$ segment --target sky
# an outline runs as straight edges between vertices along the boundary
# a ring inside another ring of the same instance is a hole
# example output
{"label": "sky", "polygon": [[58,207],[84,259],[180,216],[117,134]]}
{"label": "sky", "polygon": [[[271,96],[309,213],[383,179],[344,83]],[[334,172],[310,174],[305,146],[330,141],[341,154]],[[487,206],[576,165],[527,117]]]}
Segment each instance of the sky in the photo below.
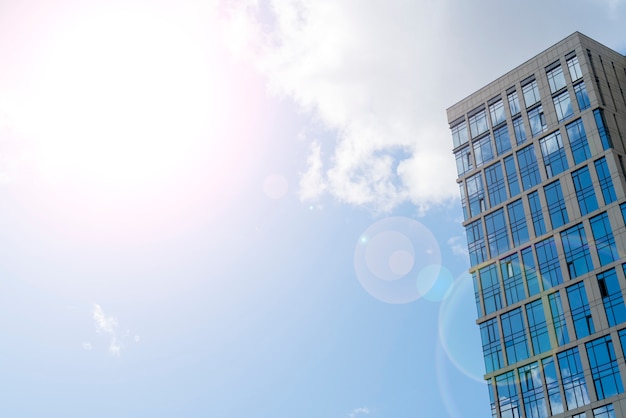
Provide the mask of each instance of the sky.
{"label": "sky", "polygon": [[493,1],[253,0],[194,1],[140,0],[5,0],[0,2],[0,329],[0,417],[416,418],[490,416],[476,316],[446,110],[447,108],[577,30],[625,54],[626,0]]}

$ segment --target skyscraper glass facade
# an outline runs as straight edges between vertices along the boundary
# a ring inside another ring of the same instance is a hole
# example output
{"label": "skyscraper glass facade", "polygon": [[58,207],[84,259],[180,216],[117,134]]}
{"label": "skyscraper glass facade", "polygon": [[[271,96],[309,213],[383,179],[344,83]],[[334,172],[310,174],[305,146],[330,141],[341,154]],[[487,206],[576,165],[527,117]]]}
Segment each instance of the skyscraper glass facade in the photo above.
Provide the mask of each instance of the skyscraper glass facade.
{"label": "skyscraper glass facade", "polygon": [[624,381],[626,374],[626,306],[623,299],[626,286],[626,172],[623,161],[626,155],[626,57],[579,33],[575,33],[448,109],[468,244],[470,271],[474,286],[488,389],[484,402],[491,401],[492,417],[531,418],[556,417],[626,417]]}

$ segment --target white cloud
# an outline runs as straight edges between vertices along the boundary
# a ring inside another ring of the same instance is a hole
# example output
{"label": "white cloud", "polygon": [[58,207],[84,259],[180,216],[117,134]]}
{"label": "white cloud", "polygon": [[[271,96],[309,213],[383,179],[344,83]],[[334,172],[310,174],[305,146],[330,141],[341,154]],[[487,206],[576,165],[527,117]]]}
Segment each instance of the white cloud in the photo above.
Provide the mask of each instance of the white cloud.
{"label": "white cloud", "polygon": [[[565,8],[556,4],[547,6],[537,0],[516,11],[518,18],[511,21],[508,7],[495,7],[485,0],[469,3],[458,0],[415,2],[401,0],[384,2],[318,0],[314,2],[302,0],[235,1],[228,34],[239,55],[251,60],[264,73],[273,92],[290,98],[335,134],[333,138],[317,138],[311,142],[307,164],[301,178],[299,195],[302,200],[315,200],[327,194],[348,204],[370,206],[379,211],[389,211],[403,202],[412,202],[421,211],[457,198],[458,191],[445,110],[456,102],[572,32],[579,30],[603,42],[620,41],[623,30],[605,11],[616,9],[617,0],[599,0],[607,6],[601,10],[590,3],[582,5],[586,19],[582,26],[578,18],[583,11]],[[517,34],[526,30],[529,21],[547,29],[528,34],[520,44]],[[537,16],[537,7],[556,9]],[[552,12],[563,16],[557,22],[548,19]],[[599,38],[599,31],[611,39]],[[499,59],[485,59],[496,54]]]}
{"label": "white cloud", "polygon": [[[114,356],[119,357],[121,353],[122,345],[117,335],[116,330],[118,323],[117,319],[112,316],[107,316],[102,309],[100,305],[94,303],[93,312],[93,317],[96,327],[96,332],[105,334],[108,340],[108,352]],[[89,344],[90,348],[91,350],[91,344]]]}
{"label": "white cloud", "polygon": [[370,414],[370,410],[369,409],[364,407],[354,409],[352,412],[349,413],[349,418],[355,418],[357,415],[362,414],[368,415]]}
{"label": "white cloud", "polygon": [[93,348],[92,344],[89,342],[83,342],[82,347],[83,349],[87,351],[91,351]]}
{"label": "white cloud", "polygon": [[450,247],[454,255],[462,256],[465,257],[469,257],[469,255],[466,244],[466,238],[463,236],[454,236],[448,239],[447,243]]}

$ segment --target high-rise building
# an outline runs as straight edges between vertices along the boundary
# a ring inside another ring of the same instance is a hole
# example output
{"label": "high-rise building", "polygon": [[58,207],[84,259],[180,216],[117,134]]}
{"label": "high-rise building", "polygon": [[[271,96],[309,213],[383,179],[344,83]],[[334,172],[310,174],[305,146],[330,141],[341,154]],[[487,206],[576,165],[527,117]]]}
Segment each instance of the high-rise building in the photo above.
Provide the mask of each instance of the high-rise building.
{"label": "high-rise building", "polygon": [[565,417],[592,418],[626,418],[626,307],[624,301],[626,278],[626,56],[576,32],[448,109],[448,118],[452,134],[473,281],[492,416],[514,418]]}

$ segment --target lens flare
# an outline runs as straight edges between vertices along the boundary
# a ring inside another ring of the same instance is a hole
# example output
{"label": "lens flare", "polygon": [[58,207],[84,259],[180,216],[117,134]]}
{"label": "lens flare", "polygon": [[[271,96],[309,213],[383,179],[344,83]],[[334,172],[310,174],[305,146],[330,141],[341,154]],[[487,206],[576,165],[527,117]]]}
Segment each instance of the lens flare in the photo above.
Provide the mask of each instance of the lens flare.
{"label": "lens flare", "polygon": [[372,296],[387,303],[400,304],[412,302],[423,296],[416,284],[420,273],[426,268],[433,269],[441,264],[441,254],[437,240],[429,229],[418,221],[405,217],[390,217],[378,221],[365,230],[358,239],[355,249],[354,261],[355,271],[361,284]]}

